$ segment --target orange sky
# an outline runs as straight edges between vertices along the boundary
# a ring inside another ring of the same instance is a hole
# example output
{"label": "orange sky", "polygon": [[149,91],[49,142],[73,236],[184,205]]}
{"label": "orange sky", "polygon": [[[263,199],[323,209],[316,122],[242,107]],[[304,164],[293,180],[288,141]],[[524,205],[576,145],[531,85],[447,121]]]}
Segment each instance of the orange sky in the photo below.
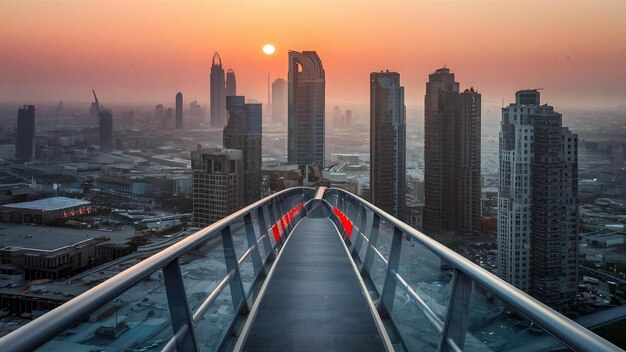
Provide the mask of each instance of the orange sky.
{"label": "orange sky", "polygon": [[[388,69],[400,72],[408,104],[423,104],[424,88],[428,73],[445,64],[455,72],[462,88],[474,86],[483,94],[483,103],[500,103],[502,98],[510,102],[516,89],[544,87],[545,100],[556,106],[626,105],[626,0],[560,1],[510,0],[478,1],[332,0],[298,1],[291,0],[117,1],[0,0],[0,102],[89,101],[91,88],[95,88],[104,104],[131,102],[173,104],[175,92],[184,92],[186,102],[196,99],[208,105],[210,60],[214,51],[219,52],[226,67],[236,70],[239,94],[266,102],[266,74],[287,76],[287,50],[316,50],[322,59],[326,72],[327,104],[368,102],[369,97],[369,72]],[[272,56],[265,56],[260,49],[264,43],[274,43],[278,51]]]}

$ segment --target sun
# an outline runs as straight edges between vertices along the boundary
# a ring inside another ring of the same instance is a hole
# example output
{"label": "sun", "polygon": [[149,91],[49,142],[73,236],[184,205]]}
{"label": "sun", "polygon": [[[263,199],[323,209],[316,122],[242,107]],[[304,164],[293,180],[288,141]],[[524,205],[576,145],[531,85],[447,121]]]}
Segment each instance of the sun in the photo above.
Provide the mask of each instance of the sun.
{"label": "sun", "polygon": [[275,51],[276,50],[274,46],[271,44],[265,44],[262,49],[264,53],[268,55],[272,55]]}

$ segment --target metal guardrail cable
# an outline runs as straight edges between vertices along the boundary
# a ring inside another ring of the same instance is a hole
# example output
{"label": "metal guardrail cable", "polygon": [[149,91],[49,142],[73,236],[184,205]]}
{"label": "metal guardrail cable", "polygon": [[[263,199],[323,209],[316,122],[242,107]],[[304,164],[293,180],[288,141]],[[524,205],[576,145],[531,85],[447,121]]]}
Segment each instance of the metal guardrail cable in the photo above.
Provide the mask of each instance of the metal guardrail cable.
{"label": "metal guardrail cable", "polygon": [[202,317],[210,307],[222,291],[229,283],[232,279],[234,275],[234,270],[231,270],[213,290],[193,315],[193,322],[195,327],[199,323]]}

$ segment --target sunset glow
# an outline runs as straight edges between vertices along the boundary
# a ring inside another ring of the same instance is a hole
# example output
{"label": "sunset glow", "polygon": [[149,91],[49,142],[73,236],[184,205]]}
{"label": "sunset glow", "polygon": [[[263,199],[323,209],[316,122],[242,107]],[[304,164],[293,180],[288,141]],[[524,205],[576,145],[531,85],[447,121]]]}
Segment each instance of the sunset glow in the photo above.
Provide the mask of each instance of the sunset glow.
{"label": "sunset glow", "polygon": [[[369,72],[386,69],[402,72],[409,105],[423,102],[424,84],[428,73],[445,64],[455,70],[461,80],[480,89],[486,102],[498,103],[519,88],[544,87],[551,100],[558,104],[585,105],[579,100],[584,98],[591,104],[624,104],[626,73],[622,66],[626,59],[626,26],[624,20],[626,2],[618,0],[578,1],[572,7],[570,1],[397,1],[393,3],[361,0],[303,2],[246,0],[229,3],[209,1],[165,1],[101,2],[77,1],[9,1],[0,2],[0,100],[89,100],[89,90],[97,86],[109,100],[124,102],[131,96],[134,101],[155,102],[184,87],[187,95],[204,102],[208,99],[210,62],[213,52],[218,51],[227,66],[239,72],[241,93],[261,100],[266,94],[266,75],[286,77],[288,50],[316,50],[323,59],[327,74],[327,101],[367,102]],[[259,44],[269,39],[282,50],[274,55],[259,55]]]}

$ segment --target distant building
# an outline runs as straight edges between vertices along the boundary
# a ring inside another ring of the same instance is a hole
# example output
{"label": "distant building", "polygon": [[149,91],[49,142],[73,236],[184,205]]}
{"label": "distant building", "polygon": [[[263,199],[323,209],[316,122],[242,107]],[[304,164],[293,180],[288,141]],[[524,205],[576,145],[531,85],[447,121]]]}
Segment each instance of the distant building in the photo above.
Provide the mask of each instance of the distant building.
{"label": "distant building", "polygon": [[370,174],[371,200],[373,204],[397,218],[404,221],[406,217],[406,109],[404,103],[404,89],[400,84],[400,75],[395,72],[374,72],[370,74],[370,157],[371,161]]}
{"label": "distant building", "polygon": [[571,133],[568,128],[562,126],[562,116],[549,105],[540,105],[540,93],[536,90],[525,90],[516,92],[516,102],[502,109],[500,137],[500,182],[498,204],[498,267],[500,277],[555,309],[563,309],[575,300],[578,280],[578,228],[579,222],[577,184],[578,174],[577,157],[577,135]]}
{"label": "distant building", "polygon": [[100,143],[100,147],[102,152],[111,152],[113,145],[113,119],[112,114],[110,110],[103,110],[98,113],[99,121]]}
{"label": "distant building", "polygon": [[344,128],[345,126],[342,114],[341,115],[341,110],[339,106],[334,106],[333,109],[333,117],[332,115],[333,122],[333,126],[335,129]]}
{"label": "distant building", "polygon": [[206,148],[191,152],[193,179],[193,225],[199,227],[205,227],[240,209],[243,204],[243,169],[242,154],[240,150],[212,148]]}
{"label": "distant building", "polygon": [[190,103],[190,115],[196,118],[201,120],[204,116],[205,112],[203,107],[199,105],[197,101],[195,100]]}
{"label": "distant building", "polygon": [[175,110],[172,108],[167,108],[165,112],[165,116],[163,124],[163,128],[168,129],[170,130],[175,129],[176,125],[175,116]]}
{"label": "distant building", "polygon": [[272,92],[272,102],[271,106],[272,112],[272,123],[277,124],[284,124],[287,120],[287,81],[281,78],[277,78],[272,84],[271,88]]}
{"label": "distant building", "polygon": [[350,128],[352,126],[353,118],[352,114],[352,110],[346,110],[345,115],[345,126],[346,128]]}
{"label": "distant building", "polygon": [[429,75],[429,81],[426,85],[424,131],[425,148],[424,153],[424,182],[425,204],[423,215],[423,230],[430,235],[446,232],[452,232],[462,234],[476,234],[480,232],[481,186],[480,170],[481,106],[481,95],[472,88],[461,92],[452,72],[447,68],[442,68]]}
{"label": "distant building", "polygon": [[54,224],[90,215],[91,210],[89,201],[64,197],[53,197],[43,199],[17,203],[6,204],[0,207],[0,219],[4,222],[46,224]]}
{"label": "distant building", "polygon": [[0,144],[0,159],[15,159],[16,157],[16,145],[14,144]]}
{"label": "distant building", "polygon": [[231,96],[236,96],[236,78],[234,70],[230,69],[229,68],[226,74],[225,89],[225,95],[226,97]]}
{"label": "distant building", "polygon": [[216,52],[213,57],[210,78],[210,123],[211,127],[221,129],[223,128],[226,122],[226,109],[225,105],[226,101],[225,99],[226,95],[225,77],[221,59],[218,53]]}
{"label": "distant building", "polygon": [[16,158],[22,162],[29,162],[34,160],[35,156],[35,105],[24,105],[23,108],[18,108],[17,125],[16,148]]}
{"label": "distant building", "polygon": [[161,123],[164,121],[165,115],[165,109],[163,105],[161,104],[159,104],[155,106],[155,120],[157,123]]}
{"label": "distant building", "polygon": [[325,155],[324,141],[325,135],[325,74],[321,60],[315,51],[306,51],[302,52],[290,51],[289,56],[288,91],[288,160],[290,164],[311,164],[324,165]]}
{"label": "distant building", "polygon": [[244,206],[252,203],[260,199],[261,195],[261,186],[262,180],[261,176],[262,156],[262,104],[245,104],[245,96],[228,96],[227,101],[228,121],[223,132],[223,143],[225,148],[242,150],[244,192]]}
{"label": "distant building", "polygon": [[176,102],[175,106],[176,110],[176,129],[182,129],[183,127],[183,96],[181,92],[176,93]]}

